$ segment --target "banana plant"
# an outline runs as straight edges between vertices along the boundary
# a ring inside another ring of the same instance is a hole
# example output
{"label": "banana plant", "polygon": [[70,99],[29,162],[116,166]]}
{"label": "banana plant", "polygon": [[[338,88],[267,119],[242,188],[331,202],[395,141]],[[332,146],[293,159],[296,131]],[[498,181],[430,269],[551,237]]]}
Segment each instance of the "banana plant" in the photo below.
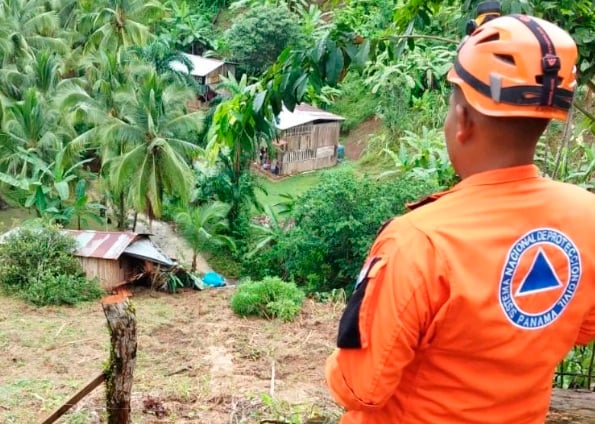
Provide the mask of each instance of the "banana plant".
{"label": "banana plant", "polygon": [[[45,217],[55,222],[66,223],[78,212],[80,217],[80,211],[89,200],[81,191],[86,187],[79,182],[84,180],[80,174],[82,167],[93,159],[84,159],[70,165],[65,157],[66,149],[62,148],[58,152],[54,161],[48,164],[31,151],[19,149],[18,154],[21,160],[32,166],[30,176],[25,175],[15,176],[6,173],[0,172],[0,181],[10,188],[4,193],[23,207],[28,208],[33,208],[39,217]],[[71,186],[75,186],[74,199],[71,199]]]}

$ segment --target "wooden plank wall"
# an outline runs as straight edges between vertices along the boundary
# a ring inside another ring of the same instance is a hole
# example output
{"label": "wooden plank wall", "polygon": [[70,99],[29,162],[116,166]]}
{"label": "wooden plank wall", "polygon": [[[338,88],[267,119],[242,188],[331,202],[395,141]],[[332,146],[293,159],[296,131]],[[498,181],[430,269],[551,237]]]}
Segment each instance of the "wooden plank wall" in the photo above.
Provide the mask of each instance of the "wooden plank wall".
{"label": "wooden plank wall", "polygon": [[126,276],[127,267],[123,266],[121,267],[118,260],[112,260],[97,258],[84,258],[79,258],[82,264],[83,269],[88,279],[96,277],[99,279],[100,284],[103,289],[107,290],[111,289],[126,279],[127,275]]}
{"label": "wooden plank wall", "polygon": [[[337,162],[337,150],[340,126],[340,122],[333,122],[329,123],[322,123],[289,130],[283,135],[283,139],[287,141],[287,151],[283,153],[280,159],[280,175],[289,175],[334,166]],[[302,130],[308,127],[310,130],[309,134]]]}

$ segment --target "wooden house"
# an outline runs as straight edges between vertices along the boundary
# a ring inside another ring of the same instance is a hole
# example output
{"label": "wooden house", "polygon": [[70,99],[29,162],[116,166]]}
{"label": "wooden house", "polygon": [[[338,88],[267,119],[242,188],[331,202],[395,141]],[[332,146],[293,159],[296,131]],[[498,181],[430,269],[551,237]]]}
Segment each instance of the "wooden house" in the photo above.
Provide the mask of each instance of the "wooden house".
{"label": "wooden house", "polygon": [[279,169],[279,175],[289,175],[329,167],[336,165],[340,131],[340,124],[345,118],[303,103],[296,106],[293,113],[284,108],[279,115],[277,127],[280,131],[280,136],[273,144],[276,149],[276,158]]}
{"label": "wooden house", "polygon": [[84,271],[88,279],[97,277],[102,287],[107,290],[126,283],[139,277],[151,270],[156,266],[168,268],[175,264],[158,246],[154,244],[147,234],[138,234],[130,232],[86,231],[63,230],[75,239],[77,243],[77,249],[75,254],[80,260]]}
{"label": "wooden house", "polygon": [[[76,250],[74,254],[80,261],[87,278],[92,279],[97,277],[102,288],[108,291],[116,287],[151,275],[152,271],[159,266],[167,270],[177,264],[163,252],[150,238],[148,234],[137,234],[132,232],[102,231],[91,231],[61,230],[76,240]],[[0,243],[4,243],[9,235],[19,231],[19,227],[15,227],[0,236]]]}
{"label": "wooden house", "polygon": [[179,61],[172,61],[169,66],[174,70],[192,75],[199,85],[199,95],[203,101],[211,100],[217,93],[217,85],[221,80],[221,76],[226,76],[230,73],[235,76],[235,64],[211,58],[207,58],[200,56],[185,53],[181,53],[188,59],[193,68],[189,71],[187,66]]}

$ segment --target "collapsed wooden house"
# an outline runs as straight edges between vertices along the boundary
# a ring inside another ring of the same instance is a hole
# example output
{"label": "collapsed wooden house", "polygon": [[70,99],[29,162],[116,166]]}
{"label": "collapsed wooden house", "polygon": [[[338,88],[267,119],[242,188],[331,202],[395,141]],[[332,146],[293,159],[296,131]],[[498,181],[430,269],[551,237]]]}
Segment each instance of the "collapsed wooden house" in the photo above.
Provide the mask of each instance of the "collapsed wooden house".
{"label": "collapsed wooden house", "polygon": [[[150,239],[149,234],[139,234],[131,232],[78,230],[60,230],[72,237],[76,242],[76,249],[73,255],[80,260],[85,276],[90,279],[97,278],[102,288],[108,291],[116,287],[145,278],[150,278],[157,269],[168,270],[178,264],[168,256]],[[20,227],[15,227],[0,236],[0,243],[4,243],[9,235],[19,231]]]}
{"label": "collapsed wooden house", "polygon": [[276,150],[276,158],[279,169],[279,175],[289,175],[333,166],[337,164],[340,129],[340,124],[345,118],[303,103],[296,106],[293,112],[284,108],[279,115],[277,127],[280,131],[280,136],[273,144]]}
{"label": "collapsed wooden house", "polygon": [[139,234],[131,232],[87,231],[63,230],[76,240],[77,246],[75,254],[80,260],[87,278],[93,278],[97,277],[102,287],[107,290],[122,285],[151,273],[156,266],[167,268],[174,266],[175,262],[164,253],[150,238],[148,234]]}

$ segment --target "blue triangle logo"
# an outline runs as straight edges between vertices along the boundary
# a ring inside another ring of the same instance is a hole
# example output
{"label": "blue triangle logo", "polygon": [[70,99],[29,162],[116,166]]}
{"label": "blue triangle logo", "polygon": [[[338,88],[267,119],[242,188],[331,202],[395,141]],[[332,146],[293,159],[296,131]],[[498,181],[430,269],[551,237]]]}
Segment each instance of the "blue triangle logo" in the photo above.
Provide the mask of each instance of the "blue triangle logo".
{"label": "blue triangle logo", "polygon": [[550,262],[542,249],[539,249],[531,268],[516,292],[515,296],[522,296],[550,290],[562,287],[562,284],[557,277]]}

